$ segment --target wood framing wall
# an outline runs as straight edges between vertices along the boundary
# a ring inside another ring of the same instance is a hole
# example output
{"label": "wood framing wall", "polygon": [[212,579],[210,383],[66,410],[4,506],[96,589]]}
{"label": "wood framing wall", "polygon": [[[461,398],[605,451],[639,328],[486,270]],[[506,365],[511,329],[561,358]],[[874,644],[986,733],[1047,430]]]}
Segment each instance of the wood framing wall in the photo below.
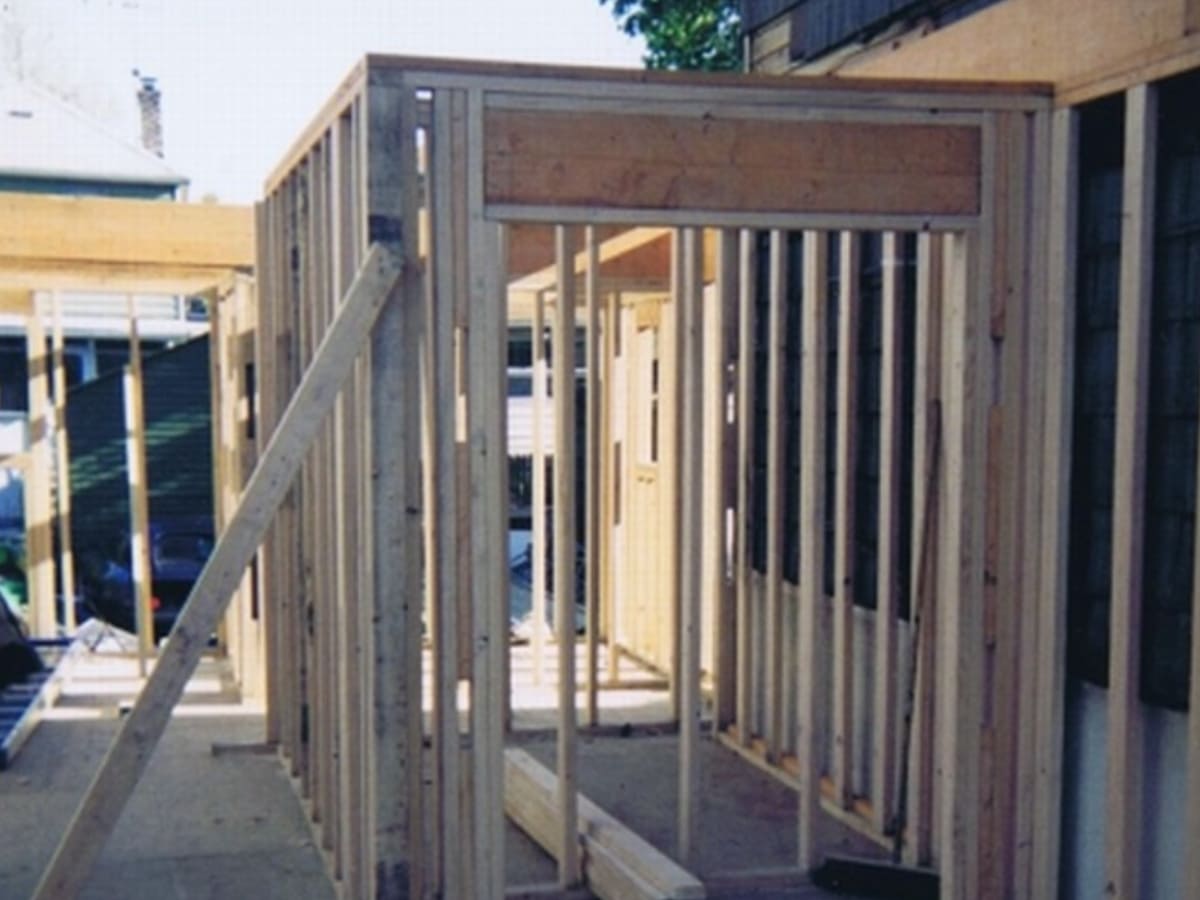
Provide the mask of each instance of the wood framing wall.
{"label": "wood framing wall", "polygon": [[[800,866],[817,866],[847,824],[890,848],[901,795],[906,794],[905,857],[940,868],[944,897],[991,896],[1011,889],[1019,863],[1022,777],[1035,763],[1016,737],[1034,717],[1020,660],[1021,593],[1035,581],[1036,495],[1025,464],[1041,447],[1034,360],[1042,334],[1034,314],[1044,287],[1035,272],[1050,146],[1048,102],[1036,89],[682,78],[368,58],[273,175],[260,214],[259,389],[264,440],[325,331],[369,239],[401,240],[406,272],[371,342],[274,525],[260,561],[268,623],[270,726],[301,785],[335,873],[351,896],[392,896],[392,881],[454,896],[499,896],[503,889],[503,757],[508,655],[504,395],[506,319],[516,308],[550,320],[555,365],[554,598],[568,609],[576,540],[596,554],[587,657],[602,636],[616,650],[648,655],[670,677],[681,726],[680,859],[687,863],[699,817],[702,669],[730,743],[774,766],[799,789]],[[879,595],[872,613],[854,607],[852,562],[856,309],[855,266],[865,234],[876,234],[883,268]],[[775,549],[764,577],[746,563],[749,380],[757,265],[768,268],[770,390],[768,496],[798,495],[801,554],[815,560],[833,553],[839,588],[827,596],[821,566],[802,565],[799,585],[784,584]],[[559,728],[554,849],[561,886],[601,876],[578,867],[572,623],[559,615]],[[603,461],[587,491],[599,521],[574,534],[573,330],[587,323],[586,355],[605,393],[589,416]],[[612,225],[668,228],[670,267],[640,272],[663,286],[636,294],[605,282],[602,260]],[[800,387],[802,409],[822,409],[831,395],[837,440],[827,439],[827,416],[803,416],[798,484],[784,478],[780,408],[784,375]],[[516,223],[555,227],[557,266],[536,277],[510,267]],[[784,371],[781,328],[789,302],[803,316],[803,371]],[[896,604],[900,536],[908,543],[920,641]],[[803,247],[802,289],[789,298],[784,250],[792,233]],[[895,267],[905,235],[916,248],[914,288],[902,287]],[[903,749],[910,655],[916,661],[912,753]],[[653,485],[658,521],[638,529],[639,493]],[[830,294],[826,263],[830,245],[840,247],[842,289]],[[415,789],[423,736],[429,742],[430,792]],[[911,412],[901,412],[901,372],[915,371]],[[432,658],[428,686],[420,678],[423,614]],[[914,499],[903,522],[897,485],[912,478]],[[901,435],[912,435],[912,472],[901,470]],[[915,335],[904,338],[903,302],[916,308]],[[755,257],[756,232],[770,233],[765,259]],[[431,703],[428,729],[421,728],[422,689]],[[458,680],[467,680],[469,704],[459,709]]]}

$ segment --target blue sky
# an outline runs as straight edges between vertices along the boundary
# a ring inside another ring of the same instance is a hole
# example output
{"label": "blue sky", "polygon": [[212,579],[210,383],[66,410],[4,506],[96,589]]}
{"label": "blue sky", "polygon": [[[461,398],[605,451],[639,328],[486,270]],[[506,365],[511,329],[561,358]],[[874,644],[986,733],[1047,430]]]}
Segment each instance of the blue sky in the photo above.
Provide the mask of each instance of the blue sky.
{"label": "blue sky", "polygon": [[0,18],[0,50],[5,65],[71,99],[127,136],[136,134],[133,68],[157,77],[162,91],[167,162],[192,179],[191,195],[195,200],[209,193],[226,202],[249,202],[259,195],[264,177],[358,58],[366,52],[639,67],[643,47],[620,34],[610,14],[594,0],[5,0]]}

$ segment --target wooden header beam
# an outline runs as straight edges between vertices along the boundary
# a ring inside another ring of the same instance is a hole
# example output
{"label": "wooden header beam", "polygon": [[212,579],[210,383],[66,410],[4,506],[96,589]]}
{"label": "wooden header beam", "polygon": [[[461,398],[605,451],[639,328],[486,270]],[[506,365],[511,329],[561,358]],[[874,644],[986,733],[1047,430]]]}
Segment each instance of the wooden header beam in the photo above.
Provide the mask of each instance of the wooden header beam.
{"label": "wooden header beam", "polygon": [[980,208],[980,127],[872,121],[775,121],[718,116],[710,111],[670,115],[492,109],[485,113],[485,200],[490,204],[509,206],[575,206],[668,211],[686,209],[746,213],[784,213],[800,209],[812,213],[866,214],[977,215]]}
{"label": "wooden header beam", "polygon": [[250,207],[87,197],[66,197],[0,192],[0,287],[32,289],[193,292],[212,286],[234,270],[251,269],[254,263],[254,217]]}

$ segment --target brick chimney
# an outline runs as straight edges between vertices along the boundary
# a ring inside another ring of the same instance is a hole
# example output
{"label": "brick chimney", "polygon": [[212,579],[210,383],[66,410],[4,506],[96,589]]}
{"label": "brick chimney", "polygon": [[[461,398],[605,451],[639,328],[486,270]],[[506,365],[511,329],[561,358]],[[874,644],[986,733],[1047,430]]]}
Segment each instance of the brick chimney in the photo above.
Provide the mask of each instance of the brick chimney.
{"label": "brick chimney", "polygon": [[163,157],[163,133],[161,117],[161,93],[158,88],[154,77],[142,75],[135,69],[133,73],[139,82],[137,97],[141,121],[141,137],[144,148],[159,157]]}

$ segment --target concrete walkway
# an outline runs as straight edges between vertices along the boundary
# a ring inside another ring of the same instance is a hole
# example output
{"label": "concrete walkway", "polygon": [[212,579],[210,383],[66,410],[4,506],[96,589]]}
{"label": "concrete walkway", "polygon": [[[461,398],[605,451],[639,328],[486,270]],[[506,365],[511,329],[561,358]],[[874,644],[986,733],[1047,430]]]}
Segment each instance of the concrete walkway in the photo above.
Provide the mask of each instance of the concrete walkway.
{"label": "concrete walkway", "polygon": [[[237,751],[214,754],[213,745],[251,745],[263,739],[262,711],[241,706],[229,690],[220,663],[206,660],[190,687],[82,895],[89,900],[157,900],[215,898],[332,900],[335,896],[318,851],[314,848],[302,808],[276,755]],[[110,649],[84,656],[72,672],[59,704],[39,726],[9,771],[0,772],[0,899],[28,898],[115,734],[121,705],[131,699],[138,685],[136,661]]]}

